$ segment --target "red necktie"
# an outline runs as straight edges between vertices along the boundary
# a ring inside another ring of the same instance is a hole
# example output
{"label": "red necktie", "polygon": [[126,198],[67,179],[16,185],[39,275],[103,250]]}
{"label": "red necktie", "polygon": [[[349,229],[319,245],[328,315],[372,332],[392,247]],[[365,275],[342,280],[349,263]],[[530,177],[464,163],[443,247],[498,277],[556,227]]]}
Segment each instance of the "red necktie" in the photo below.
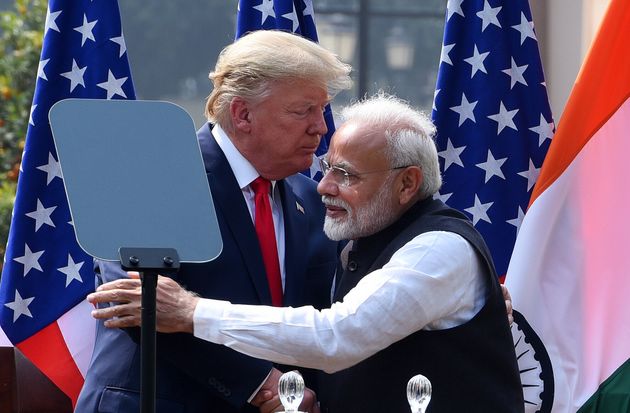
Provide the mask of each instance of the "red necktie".
{"label": "red necktie", "polygon": [[272,300],[273,306],[282,306],[283,297],[283,293],[281,277],[276,240],[271,206],[269,197],[271,182],[265,178],[259,177],[250,184],[255,194],[255,227],[261,249],[263,259]]}

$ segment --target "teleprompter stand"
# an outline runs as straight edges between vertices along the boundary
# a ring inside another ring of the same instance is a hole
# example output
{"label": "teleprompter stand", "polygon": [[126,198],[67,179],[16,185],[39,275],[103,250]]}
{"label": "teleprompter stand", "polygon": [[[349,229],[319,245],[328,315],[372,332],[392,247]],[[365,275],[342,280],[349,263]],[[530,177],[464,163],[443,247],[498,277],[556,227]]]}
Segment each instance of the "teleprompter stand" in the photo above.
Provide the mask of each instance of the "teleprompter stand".
{"label": "teleprompter stand", "polygon": [[176,250],[171,248],[127,248],[121,247],[119,251],[122,268],[128,271],[139,271],[142,283],[141,316],[141,413],[155,412],[156,388],[156,289],[159,274],[173,274],[177,272],[180,266],[179,257]]}
{"label": "teleprompter stand", "polygon": [[142,281],[141,364],[141,393],[139,410],[143,413],[153,413],[156,409],[156,358],[156,290],[158,274],[174,275],[180,267],[180,262],[207,262],[220,255],[222,244],[218,223],[192,119],[181,107],[165,102],[75,99],[67,99],[54,104],[49,113],[50,122],[77,239],[82,249],[99,260],[119,261],[123,270],[140,272]]}

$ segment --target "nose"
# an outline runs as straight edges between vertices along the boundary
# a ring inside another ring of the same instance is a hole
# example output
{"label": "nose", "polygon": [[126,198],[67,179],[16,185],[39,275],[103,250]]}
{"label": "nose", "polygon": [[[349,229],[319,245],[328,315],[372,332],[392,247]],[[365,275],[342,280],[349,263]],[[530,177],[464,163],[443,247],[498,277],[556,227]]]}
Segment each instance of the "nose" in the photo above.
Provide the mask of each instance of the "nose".
{"label": "nose", "polygon": [[328,130],[326,122],[324,114],[326,113],[319,110],[315,111],[314,117],[309,128],[309,134],[316,134],[322,136],[326,134]]}
{"label": "nose", "polygon": [[337,184],[330,173],[325,174],[317,185],[317,190],[320,195],[337,196],[339,193],[339,188]]}

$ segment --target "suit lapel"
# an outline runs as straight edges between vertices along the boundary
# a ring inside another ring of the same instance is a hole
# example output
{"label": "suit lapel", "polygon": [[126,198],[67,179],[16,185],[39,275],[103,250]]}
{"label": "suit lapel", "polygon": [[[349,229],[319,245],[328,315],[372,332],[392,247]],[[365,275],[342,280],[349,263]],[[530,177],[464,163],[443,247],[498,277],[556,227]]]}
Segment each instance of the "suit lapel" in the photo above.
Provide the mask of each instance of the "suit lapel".
{"label": "suit lapel", "polygon": [[217,212],[229,231],[229,234],[223,233],[225,244],[225,237],[230,236],[238,247],[239,253],[248,270],[250,276],[262,304],[271,305],[271,298],[259,244],[251,218],[241,190],[228,162],[222,151],[212,136],[208,125],[205,125],[198,133],[199,141],[210,187]]}
{"label": "suit lapel", "polygon": [[303,301],[305,277],[306,258],[307,254],[305,242],[305,238],[308,233],[308,222],[304,208],[304,204],[301,199],[296,196],[291,187],[286,180],[278,181],[282,202],[285,226],[285,279],[284,306],[294,305]]}

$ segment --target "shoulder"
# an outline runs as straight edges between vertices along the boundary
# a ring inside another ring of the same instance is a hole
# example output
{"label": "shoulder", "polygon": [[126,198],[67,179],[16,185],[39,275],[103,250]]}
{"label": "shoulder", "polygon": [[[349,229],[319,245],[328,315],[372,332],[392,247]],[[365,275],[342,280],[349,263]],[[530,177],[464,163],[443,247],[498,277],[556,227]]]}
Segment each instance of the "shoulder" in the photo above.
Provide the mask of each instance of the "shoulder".
{"label": "shoulder", "polygon": [[430,231],[419,234],[410,240],[394,253],[390,262],[394,262],[401,260],[409,263],[413,266],[418,265],[419,262],[423,262],[423,266],[430,264],[436,265],[436,269],[441,268],[451,268],[456,272],[475,263],[476,257],[474,247],[463,237],[456,233],[448,231]]}
{"label": "shoulder", "polygon": [[301,174],[295,174],[288,177],[284,180],[289,189],[298,197],[307,202],[312,203],[314,202],[321,203],[321,196],[317,192],[317,182],[312,179]]}

